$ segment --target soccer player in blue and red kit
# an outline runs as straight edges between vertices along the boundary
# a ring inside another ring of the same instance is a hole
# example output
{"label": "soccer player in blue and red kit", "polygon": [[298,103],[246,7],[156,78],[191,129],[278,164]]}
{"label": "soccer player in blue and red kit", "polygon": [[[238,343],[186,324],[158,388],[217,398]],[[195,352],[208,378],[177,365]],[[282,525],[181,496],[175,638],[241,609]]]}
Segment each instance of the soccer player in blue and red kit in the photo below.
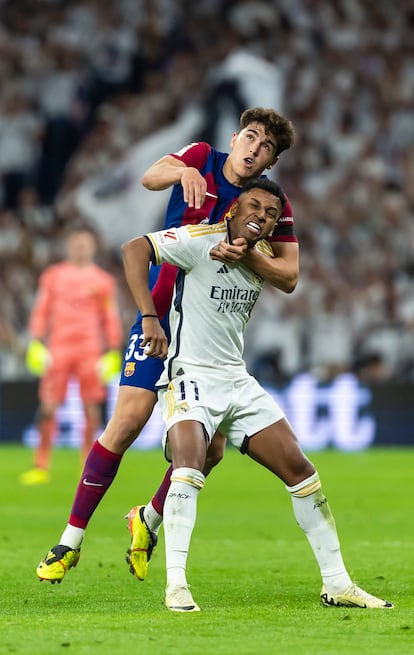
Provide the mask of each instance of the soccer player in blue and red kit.
{"label": "soccer player in blue and red kit", "polygon": [[[177,270],[169,264],[162,264],[152,290],[156,313],[139,313],[131,331],[122,369],[119,392],[114,412],[103,433],[91,448],[78,485],[68,523],[57,545],[51,548],[36,570],[39,579],[60,583],[67,570],[77,565],[80,555],[80,547],[90,518],[115,477],[123,454],[135,440],[150,417],[157,400],[155,385],[163,369],[160,353],[167,351],[168,335],[168,316]],[[245,184],[276,164],[280,154],[294,143],[294,129],[291,122],[273,110],[258,107],[244,111],[240,118],[239,131],[232,135],[229,154],[219,152],[206,143],[194,143],[155,162],[142,177],[142,184],[150,190],[162,190],[173,186],[164,225],[165,229],[187,224],[216,223],[225,215]],[[274,254],[273,259],[253,250],[244,256],[244,264],[271,285],[287,293],[292,292],[297,284],[299,267],[298,243],[294,231],[291,205],[286,197],[286,204],[273,235],[268,238]],[[133,508],[127,517],[132,538],[127,558],[132,573],[140,580],[146,577],[150,557],[157,540],[157,533],[162,521],[163,504],[170,484],[171,469],[169,467],[157,492],[148,505]],[[225,438],[217,433],[209,447],[205,475],[220,461],[224,452]],[[229,243],[224,259],[228,264],[240,258],[240,248]],[[144,336],[150,346],[144,350],[140,344]]]}

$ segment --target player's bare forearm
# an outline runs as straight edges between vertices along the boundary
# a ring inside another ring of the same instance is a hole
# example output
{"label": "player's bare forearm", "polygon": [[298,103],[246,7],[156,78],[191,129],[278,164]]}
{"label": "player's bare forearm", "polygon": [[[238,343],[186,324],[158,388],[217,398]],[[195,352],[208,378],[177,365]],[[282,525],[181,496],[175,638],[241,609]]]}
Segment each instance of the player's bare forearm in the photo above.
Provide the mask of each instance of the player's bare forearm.
{"label": "player's bare forearm", "polygon": [[141,181],[144,187],[150,190],[163,190],[171,186],[180,182],[183,172],[186,167],[184,163],[168,154],[152,164],[142,176]]}
{"label": "player's bare forearm", "polygon": [[144,237],[139,237],[128,242],[122,245],[121,250],[123,258],[124,268],[126,279],[132,295],[143,316],[142,322],[143,334],[141,345],[145,348],[145,352],[148,356],[153,357],[165,358],[167,354],[168,346],[166,335],[157,317],[157,313],[149,287],[148,283],[149,279],[149,265],[152,252],[151,246]]}
{"label": "player's bare forearm", "polygon": [[157,314],[153,300],[148,284],[150,259],[152,255],[152,250],[150,245],[144,237],[139,237],[126,242],[121,247],[125,276],[132,295],[138,307],[143,314]]}
{"label": "player's bare forearm", "polygon": [[272,247],[275,257],[271,258],[254,249],[249,249],[246,253],[243,259],[243,263],[251,269],[255,273],[259,275],[268,283],[272,286],[286,293],[292,293],[296,287],[299,277],[299,248],[297,243],[290,243],[272,242]]}
{"label": "player's bare forearm", "polygon": [[143,186],[150,190],[163,190],[175,184],[181,183],[183,190],[183,197],[185,202],[187,202],[189,207],[200,208],[204,202],[207,188],[207,182],[200,173],[197,168],[188,167],[182,162],[174,157],[167,155],[156,162],[146,171],[141,179]]}

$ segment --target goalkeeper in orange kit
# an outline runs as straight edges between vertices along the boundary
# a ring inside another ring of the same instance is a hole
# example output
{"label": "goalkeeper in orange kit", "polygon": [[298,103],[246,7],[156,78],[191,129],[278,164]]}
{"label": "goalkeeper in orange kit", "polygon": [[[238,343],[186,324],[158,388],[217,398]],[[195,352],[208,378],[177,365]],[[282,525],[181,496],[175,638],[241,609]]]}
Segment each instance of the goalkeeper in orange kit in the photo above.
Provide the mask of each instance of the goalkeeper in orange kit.
{"label": "goalkeeper in orange kit", "polygon": [[48,482],[51,455],[56,428],[56,411],[65,400],[69,378],[77,379],[85,417],[82,451],[83,459],[91,448],[96,432],[100,425],[100,406],[106,396],[106,384],[120,371],[122,330],[116,295],[116,282],[113,276],[101,268],[94,262],[97,246],[97,240],[92,228],[80,226],[71,230],[67,239],[67,257],[64,261],[47,267],[40,277],[38,291],[29,321],[29,330],[31,337],[27,350],[26,361],[29,371],[40,378],[39,389],[39,406],[37,422],[40,440],[34,455],[34,467],[20,476],[20,482],[29,485]]}

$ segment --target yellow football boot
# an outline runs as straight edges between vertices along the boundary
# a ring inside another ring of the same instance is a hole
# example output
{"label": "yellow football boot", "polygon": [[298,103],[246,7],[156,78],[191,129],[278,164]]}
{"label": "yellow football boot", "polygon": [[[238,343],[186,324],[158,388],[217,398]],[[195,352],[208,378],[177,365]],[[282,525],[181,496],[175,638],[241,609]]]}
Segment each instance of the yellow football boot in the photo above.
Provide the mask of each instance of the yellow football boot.
{"label": "yellow football boot", "polygon": [[126,556],[126,560],[130,567],[130,571],[138,580],[143,581],[147,575],[148,571],[148,565],[154,548],[156,547],[158,539],[157,535],[148,528],[144,518],[144,512],[145,506],[136,506],[130,510],[126,517],[128,520],[128,526],[131,536],[131,543]]}
{"label": "yellow football boot", "polygon": [[57,582],[60,584],[67,571],[68,570],[76,566],[80,557],[80,548],[74,549],[64,545],[59,544],[50,549],[50,550],[45,557],[39,564],[36,570],[37,575],[41,581],[45,580],[49,581],[53,584]]}

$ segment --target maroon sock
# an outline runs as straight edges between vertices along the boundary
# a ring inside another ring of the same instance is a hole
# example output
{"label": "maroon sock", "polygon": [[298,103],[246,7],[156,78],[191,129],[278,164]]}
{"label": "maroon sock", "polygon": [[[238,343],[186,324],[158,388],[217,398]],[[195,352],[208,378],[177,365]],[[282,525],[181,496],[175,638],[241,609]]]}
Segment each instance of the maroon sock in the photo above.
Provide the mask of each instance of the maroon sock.
{"label": "maroon sock", "polygon": [[152,505],[159,515],[163,516],[163,511],[164,505],[168,490],[170,486],[171,481],[170,480],[173,469],[172,464],[166,472],[162,482],[160,486],[155,494],[151,500]]}
{"label": "maroon sock", "polygon": [[96,508],[114,479],[121,461],[122,455],[113,453],[100,444],[99,441],[95,441],[86,460],[82,475],[78,485],[69,520],[69,523],[75,527],[86,528],[88,523]]}

